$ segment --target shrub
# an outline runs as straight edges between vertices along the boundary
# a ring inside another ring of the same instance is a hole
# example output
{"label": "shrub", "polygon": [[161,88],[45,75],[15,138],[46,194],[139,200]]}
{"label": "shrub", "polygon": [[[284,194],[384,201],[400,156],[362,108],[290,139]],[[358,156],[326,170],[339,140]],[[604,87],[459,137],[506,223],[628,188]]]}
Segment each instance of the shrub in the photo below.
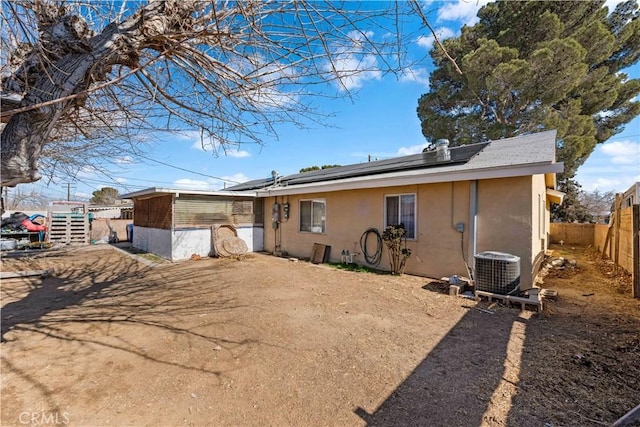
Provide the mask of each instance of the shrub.
{"label": "shrub", "polygon": [[391,268],[391,273],[401,275],[404,271],[406,260],[411,256],[411,250],[406,245],[406,230],[402,224],[399,225],[389,226],[383,231],[382,238],[388,250],[389,257]]}

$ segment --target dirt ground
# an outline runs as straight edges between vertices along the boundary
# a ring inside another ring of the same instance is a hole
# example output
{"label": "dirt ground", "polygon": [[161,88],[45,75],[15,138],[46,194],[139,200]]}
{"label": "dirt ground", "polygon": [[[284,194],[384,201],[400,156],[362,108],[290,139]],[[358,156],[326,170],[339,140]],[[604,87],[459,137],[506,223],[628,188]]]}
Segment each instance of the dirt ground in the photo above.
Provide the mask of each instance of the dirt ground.
{"label": "dirt ground", "polygon": [[406,275],[400,276],[346,271],[254,253],[243,259],[204,259],[174,263],[152,262],[105,245],[52,251],[2,260],[2,271],[54,269],[52,277],[12,279],[2,281],[1,425],[146,426],[307,425],[320,426],[383,425],[460,426],[583,426],[609,425],[640,402],[640,301],[631,298],[629,277],[614,273],[608,263],[598,261],[589,248],[555,248],[557,253],[577,260],[577,268],[549,273],[543,287],[560,293],[541,313],[448,295],[438,281]]}

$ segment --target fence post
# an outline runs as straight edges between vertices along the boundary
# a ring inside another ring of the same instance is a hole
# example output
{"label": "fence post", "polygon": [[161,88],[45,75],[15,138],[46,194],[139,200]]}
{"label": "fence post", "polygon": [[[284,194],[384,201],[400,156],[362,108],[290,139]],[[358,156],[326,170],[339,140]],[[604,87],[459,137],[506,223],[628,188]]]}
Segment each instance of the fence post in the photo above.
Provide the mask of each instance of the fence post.
{"label": "fence post", "polygon": [[633,243],[633,250],[632,248],[633,260],[632,277],[633,285],[632,294],[634,298],[640,298],[640,204],[634,204],[632,210],[632,221]]}
{"label": "fence post", "polygon": [[614,270],[617,271],[619,266],[620,241],[621,212],[622,194],[617,192],[615,200],[615,214],[616,218],[615,231],[615,247],[614,266]]}

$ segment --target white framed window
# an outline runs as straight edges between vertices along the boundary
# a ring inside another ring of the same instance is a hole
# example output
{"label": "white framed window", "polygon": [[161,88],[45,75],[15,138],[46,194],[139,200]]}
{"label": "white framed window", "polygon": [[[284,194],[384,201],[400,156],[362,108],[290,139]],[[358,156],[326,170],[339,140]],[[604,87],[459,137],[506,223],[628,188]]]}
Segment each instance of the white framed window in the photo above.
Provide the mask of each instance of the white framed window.
{"label": "white framed window", "polygon": [[303,232],[320,233],[325,233],[326,229],[326,203],[324,199],[316,199],[312,200],[301,200],[299,203],[299,231]]}
{"label": "white framed window", "polygon": [[416,210],[416,194],[400,194],[398,195],[391,195],[385,196],[385,228],[389,226],[396,226],[402,224],[406,230],[406,239],[416,239],[416,219],[417,215]]}

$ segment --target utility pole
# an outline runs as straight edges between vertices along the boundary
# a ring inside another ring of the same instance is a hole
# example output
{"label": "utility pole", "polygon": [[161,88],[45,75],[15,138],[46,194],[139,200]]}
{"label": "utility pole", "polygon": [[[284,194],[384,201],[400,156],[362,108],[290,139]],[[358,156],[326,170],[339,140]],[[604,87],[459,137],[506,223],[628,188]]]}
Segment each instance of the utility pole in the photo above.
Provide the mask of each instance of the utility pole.
{"label": "utility pole", "polygon": [[71,201],[71,192],[72,184],[70,183],[66,183],[67,191],[67,201]]}

